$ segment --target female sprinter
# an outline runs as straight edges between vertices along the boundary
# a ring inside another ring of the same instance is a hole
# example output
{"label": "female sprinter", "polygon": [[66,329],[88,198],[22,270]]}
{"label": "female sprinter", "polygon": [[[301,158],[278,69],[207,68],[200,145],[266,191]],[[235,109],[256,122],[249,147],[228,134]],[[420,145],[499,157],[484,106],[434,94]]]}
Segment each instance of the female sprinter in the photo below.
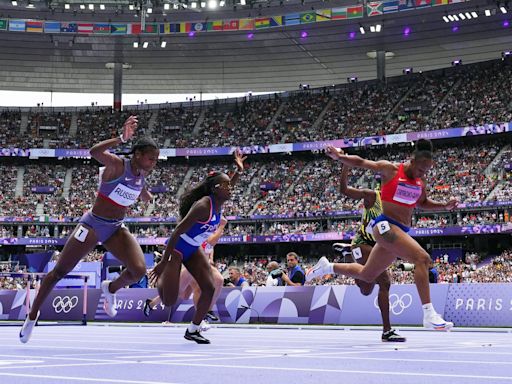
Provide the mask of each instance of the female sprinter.
{"label": "female sprinter", "polygon": [[42,281],[41,286],[19,334],[20,341],[25,344],[30,338],[33,328],[37,321],[40,307],[57,282],[72,270],[82,258],[88,254],[100,240],[103,246],[124,264],[126,268],[117,279],[111,282],[107,280],[102,282],[101,287],[105,297],[104,308],[106,313],[113,318],[117,314],[115,292],[121,288],[138,281],[145,275],[146,269],[143,251],[135,239],[123,225],[123,219],[128,209],[139,197],[144,201],[149,201],[152,197],[145,187],[145,176],[151,172],[157,163],[159,152],[156,142],[150,138],[141,138],[132,147],[130,159],[123,159],[109,152],[110,148],[132,139],[138,123],[136,116],[130,116],[124,124],[122,134],[118,137],[103,141],[93,146],[89,151],[92,157],[105,166],[100,172],[100,185],[93,208],[82,216],[79,223],[68,239],[54,269],[46,275]]}
{"label": "female sprinter", "polygon": [[457,202],[454,198],[445,203],[433,201],[427,197],[423,178],[433,165],[432,154],[432,144],[429,140],[419,139],[410,161],[399,164],[394,164],[388,161],[370,161],[357,156],[343,154],[338,149],[331,146],[327,147],[326,152],[328,156],[335,160],[339,160],[349,166],[368,169],[381,174],[382,180],[381,196],[383,213],[371,221],[366,230],[374,236],[376,244],[373,248],[365,265],[354,263],[334,265],[325,258],[321,258],[317,264],[308,273],[308,279],[335,272],[371,283],[398,257],[415,264],[415,282],[424,310],[423,323],[425,328],[439,330],[448,330],[453,327],[453,323],[445,321],[435,310],[430,300],[429,277],[428,272],[431,261],[429,254],[408,234],[413,211],[416,206],[422,209],[431,210],[451,210],[456,207]]}
{"label": "female sprinter", "polygon": [[181,264],[185,266],[199,286],[201,293],[196,305],[196,310],[192,322],[188,327],[184,337],[200,344],[207,344],[211,342],[200,334],[200,325],[211,305],[215,289],[210,264],[201,246],[217,229],[221,220],[222,212],[221,208],[223,203],[231,197],[231,187],[239,180],[239,175],[244,169],[245,158],[237,149],[234,154],[237,170],[231,178],[226,174],[221,172],[212,172],[197,186],[184,194],[181,199],[179,211],[181,219],[171,236],[160,263],[158,263],[150,274],[151,280],[157,283],[158,292],[163,304],[169,307],[175,303],[179,294]]}

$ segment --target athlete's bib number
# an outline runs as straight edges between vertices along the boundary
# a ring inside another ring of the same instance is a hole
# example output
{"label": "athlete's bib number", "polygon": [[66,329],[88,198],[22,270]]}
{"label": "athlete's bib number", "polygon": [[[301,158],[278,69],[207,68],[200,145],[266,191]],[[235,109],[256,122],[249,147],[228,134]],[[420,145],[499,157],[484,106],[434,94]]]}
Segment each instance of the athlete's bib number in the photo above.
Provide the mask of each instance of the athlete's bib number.
{"label": "athlete's bib number", "polygon": [[74,238],[83,243],[85,241],[88,234],[89,230],[81,225],[80,225],[76,231],[74,235]]}
{"label": "athlete's bib number", "polygon": [[377,224],[378,230],[381,235],[385,234],[387,232],[391,229],[388,221],[382,221],[378,223]]}
{"label": "athlete's bib number", "polygon": [[352,253],[355,259],[357,260],[363,257],[362,252],[360,247],[359,247],[352,249]]}

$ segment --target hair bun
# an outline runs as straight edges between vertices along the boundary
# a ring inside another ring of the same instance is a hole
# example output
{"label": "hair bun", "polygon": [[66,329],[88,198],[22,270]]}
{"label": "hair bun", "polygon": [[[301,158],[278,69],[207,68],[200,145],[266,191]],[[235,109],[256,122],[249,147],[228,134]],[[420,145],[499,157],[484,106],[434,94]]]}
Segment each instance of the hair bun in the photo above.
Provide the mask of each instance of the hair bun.
{"label": "hair bun", "polygon": [[418,151],[425,151],[432,152],[433,150],[433,145],[431,141],[432,140],[424,139],[419,139],[415,144],[415,150]]}

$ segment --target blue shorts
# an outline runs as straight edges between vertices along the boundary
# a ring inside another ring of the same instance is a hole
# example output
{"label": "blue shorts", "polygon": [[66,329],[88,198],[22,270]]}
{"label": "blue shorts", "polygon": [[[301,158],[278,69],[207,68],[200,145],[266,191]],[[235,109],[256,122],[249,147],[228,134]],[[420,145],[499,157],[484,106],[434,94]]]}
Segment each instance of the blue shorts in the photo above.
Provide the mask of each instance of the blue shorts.
{"label": "blue shorts", "polygon": [[187,262],[196,251],[200,248],[202,247],[198,246],[195,246],[190,244],[180,237],[177,244],[176,245],[175,250],[181,253],[183,262]]}
{"label": "blue shorts", "polygon": [[93,229],[98,240],[103,243],[109,239],[115,232],[123,226],[123,221],[116,219],[109,219],[101,217],[89,211],[82,216],[79,223],[84,224]]}
{"label": "blue shorts", "polygon": [[408,227],[402,224],[395,220],[390,218],[387,216],[383,214],[382,214],[373,219],[369,224],[373,230],[376,224],[383,221],[387,221],[391,224],[395,225],[402,229],[406,234],[410,231],[410,227]]}

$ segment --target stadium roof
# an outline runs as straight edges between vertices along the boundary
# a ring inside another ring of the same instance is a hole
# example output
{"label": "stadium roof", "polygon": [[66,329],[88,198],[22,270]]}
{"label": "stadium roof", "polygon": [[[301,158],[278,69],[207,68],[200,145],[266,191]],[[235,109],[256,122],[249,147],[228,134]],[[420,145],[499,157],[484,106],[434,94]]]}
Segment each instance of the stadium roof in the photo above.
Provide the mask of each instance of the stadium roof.
{"label": "stadium roof", "polygon": [[[508,26],[512,10],[506,14],[496,11],[496,5],[483,0],[361,18],[256,30],[250,39],[248,31],[196,33],[192,38],[188,34],[124,36],[69,34],[57,33],[53,34],[0,31],[0,90],[12,90],[70,92],[112,92],[114,74],[105,64],[116,61],[129,64],[131,68],[124,71],[123,93],[140,93],[255,92],[279,90],[296,90],[301,83],[317,87],[346,82],[348,77],[356,76],[359,80],[376,79],[376,61],[368,56],[368,52],[378,50],[393,52],[395,56],[386,63],[387,77],[401,75],[404,68],[412,67],[416,72],[447,67],[454,59],[462,59],[464,64],[499,58],[502,51],[510,51],[512,47],[512,26]],[[128,11],[126,4],[96,12],[64,10],[62,1],[34,2],[35,9],[25,8],[26,0],[20,0],[18,7],[13,7],[10,1],[1,0],[0,5],[0,18],[129,23],[137,21],[133,12]],[[343,6],[357,1],[301,3],[294,0],[279,6],[279,1],[267,4],[260,8],[258,3],[232,11],[232,7],[212,11],[170,10],[165,17],[158,8],[147,18],[149,22],[174,22],[190,20],[223,19],[282,14]],[[475,10],[480,17],[447,23],[442,20],[444,15]],[[369,33],[369,27],[378,24],[382,25],[381,33]],[[485,17],[484,9],[495,9],[491,16]],[[133,41],[140,41],[139,49],[133,47]],[[141,48],[144,41],[150,43],[147,49]],[[162,38],[167,44],[164,49],[160,45]],[[360,26],[365,27],[366,33],[361,35]],[[163,2],[152,0],[158,7]],[[95,0],[97,10],[99,1]]]}

